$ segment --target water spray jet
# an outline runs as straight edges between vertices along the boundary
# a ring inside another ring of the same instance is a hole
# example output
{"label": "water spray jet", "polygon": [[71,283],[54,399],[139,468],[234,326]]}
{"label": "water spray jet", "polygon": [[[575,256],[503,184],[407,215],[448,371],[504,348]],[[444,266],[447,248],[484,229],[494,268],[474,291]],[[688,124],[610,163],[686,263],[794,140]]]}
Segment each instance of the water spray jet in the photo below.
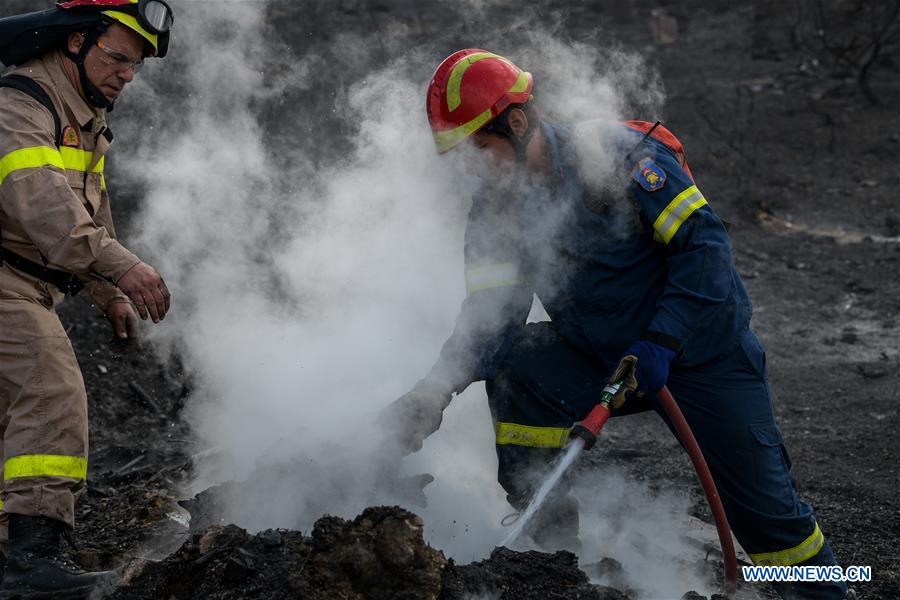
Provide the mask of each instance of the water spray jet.
{"label": "water spray jet", "polygon": [[[608,420],[625,381],[616,372],[616,382],[610,382],[604,389],[599,402],[584,419],[573,426],[570,435],[570,440],[562,457],[535,493],[526,509],[514,523],[513,528],[500,545],[508,547],[520,536],[529,522],[540,509],[550,494],[581,453],[593,447],[603,427]],[[688,453],[701,484],[714,517],[725,564],[725,588],[728,598],[732,597],[736,590],[737,574],[737,561],[730,528],[713,479],[701,450],[683,414],[669,390],[664,386],[658,394],[662,407],[671,421],[680,441]]]}

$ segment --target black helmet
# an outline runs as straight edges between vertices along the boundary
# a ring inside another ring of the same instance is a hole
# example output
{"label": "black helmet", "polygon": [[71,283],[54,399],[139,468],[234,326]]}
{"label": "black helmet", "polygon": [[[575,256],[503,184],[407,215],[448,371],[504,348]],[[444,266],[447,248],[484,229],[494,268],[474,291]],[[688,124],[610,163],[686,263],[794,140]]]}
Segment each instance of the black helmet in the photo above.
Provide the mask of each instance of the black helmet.
{"label": "black helmet", "polygon": [[[56,8],[9,17],[0,19],[0,62],[7,66],[18,65],[40,56],[52,50],[61,49],[78,65],[83,87],[90,103],[100,108],[108,108],[111,104],[88,79],[84,67],[84,58],[102,33],[112,24],[118,23],[130,29],[142,37],[157,57],[164,57],[168,50],[170,29],[175,17],[165,0],[69,0],[58,2]],[[79,55],[68,53],[67,40],[70,33],[80,31],[89,31]]]}

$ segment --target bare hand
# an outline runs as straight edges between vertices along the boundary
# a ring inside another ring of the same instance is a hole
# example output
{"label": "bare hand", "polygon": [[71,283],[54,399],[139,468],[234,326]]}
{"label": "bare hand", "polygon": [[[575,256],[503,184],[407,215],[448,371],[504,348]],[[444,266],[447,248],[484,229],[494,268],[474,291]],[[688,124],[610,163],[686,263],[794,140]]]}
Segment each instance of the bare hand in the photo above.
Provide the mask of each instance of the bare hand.
{"label": "bare hand", "polygon": [[146,320],[150,316],[155,324],[164,318],[170,307],[170,293],[159,273],[150,265],[140,262],[124,274],[116,284],[122,291],[126,293],[135,305],[140,315],[141,319]]}
{"label": "bare hand", "polygon": [[122,301],[110,304],[106,311],[106,315],[113,327],[115,337],[122,340],[138,338],[139,332],[139,324],[137,315],[130,303]]}

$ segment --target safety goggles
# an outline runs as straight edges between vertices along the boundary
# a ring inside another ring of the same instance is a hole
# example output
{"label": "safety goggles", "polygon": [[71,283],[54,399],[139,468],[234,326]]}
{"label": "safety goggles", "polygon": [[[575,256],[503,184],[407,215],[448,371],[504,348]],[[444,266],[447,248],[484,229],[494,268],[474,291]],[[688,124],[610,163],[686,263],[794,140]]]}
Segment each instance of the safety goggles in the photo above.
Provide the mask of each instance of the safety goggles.
{"label": "safety goggles", "polygon": [[63,9],[73,9],[77,10],[89,8],[94,10],[113,11],[121,12],[135,17],[140,25],[149,33],[155,35],[161,35],[169,32],[174,21],[174,14],[168,3],[164,0],[119,0],[70,0],[57,2],[57,6]]}
{"label": "safety goggles", "polygon": [[96,45],[103,53],[106,56],[101,56],[101,60],[108,65],[116,65],[120,71],[132,70],[136,72],[142,67],[144,63],[143,59],[135,61],[131,60],[127,55],[111,47],[102,41],[98,41]]}
{"label": "safety goggles", "polygon": [[136,4],[129,5],[115,9],[128,13],[134,13],[142,27],[146,29],[151,33],[158,35],[169,32],[174,21],[174,16],[170,6],[163,0],[141,0]]}

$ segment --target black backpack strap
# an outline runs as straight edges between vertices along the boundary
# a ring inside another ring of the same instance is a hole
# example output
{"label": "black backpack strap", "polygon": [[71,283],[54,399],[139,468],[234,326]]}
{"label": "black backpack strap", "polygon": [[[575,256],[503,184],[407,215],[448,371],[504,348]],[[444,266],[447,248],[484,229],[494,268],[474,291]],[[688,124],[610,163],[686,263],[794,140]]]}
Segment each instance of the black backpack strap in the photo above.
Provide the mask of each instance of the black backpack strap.
{"label": "black backpack strap", "polygon": [[[0,265],[5,263],[20,271],[54,285],[64,294],[77,295],[84,286],[78,277],[70,273],[51,269],[26,259],[0,246]],[[45,90],[34,80],[26,76],[13,74],[0,78],[0,88],[6,87],[15,89],[26,94],[36,100],[48,110],[53,117],[55,126],[55,144],[59,148],[62,134],[60,117],[51,99]]]}
{"label": "black backpack strap", "polygon": [[34,80],[26,76],[15,74],[0,77],[0,88],[6,87],[15,89],[26,94],[36,100],[48,110],[53,117],[55,126],[55,144],[59,147],[62,133],[60,117],[51,99],[45,90]]}

